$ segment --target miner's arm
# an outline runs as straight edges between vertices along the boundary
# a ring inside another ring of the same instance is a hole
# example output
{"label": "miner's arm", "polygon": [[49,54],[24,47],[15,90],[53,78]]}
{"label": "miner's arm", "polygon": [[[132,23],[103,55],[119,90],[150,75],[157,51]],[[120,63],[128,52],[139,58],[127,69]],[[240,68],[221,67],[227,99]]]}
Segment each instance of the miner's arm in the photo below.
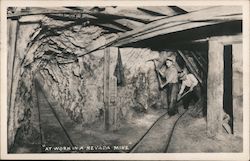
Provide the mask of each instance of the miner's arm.
{"label": "miner's arm", "polygon": [[190,78],[192,82],[192,84],[190,88],[190,91],[192,91],[194,87],[198,85],[198,81],[193,74],[190,74]]}
{"label": "miner's arm", "polygon": [[161,81],[160,87],[163,88],[172,80],[174,79],[174,75],[172,74],[170,74],[170,76],[169,74],[167,78],[166,76],[166,81],[164,83]]}
{"label": "miner's arm", "polygon": [[159,67],[157,67],[156,62],[156,60],[153,60],[155,66],[155,70],[157,75],[158,82],[160,86],[160,88],[164,88],[162,87],[163,85],[162,77],[164,77],[164,74],[161,72]]}
{"label": "miner's arm", "polygon": [[156,70],[159,84],[161,89],[165,86],[162,85],[164,85],[162,79],[161,80],[162,73],[158,70]]}
{"label": "miner's arm", "polygon": [[[159,82],[160,86],[161,89],[165,87],[173,78],[173,75],[169,75],[167,79],[162,72],[158,69],[156,69]],[[164,81],[160,78],[165,77],[166,81]]]}
{"label": "miner's arm", "polygon": [[185,85],[182,81],[182,83],[181,88],[179,92],[179,95],[182,95],[184,91],[186,86]]}

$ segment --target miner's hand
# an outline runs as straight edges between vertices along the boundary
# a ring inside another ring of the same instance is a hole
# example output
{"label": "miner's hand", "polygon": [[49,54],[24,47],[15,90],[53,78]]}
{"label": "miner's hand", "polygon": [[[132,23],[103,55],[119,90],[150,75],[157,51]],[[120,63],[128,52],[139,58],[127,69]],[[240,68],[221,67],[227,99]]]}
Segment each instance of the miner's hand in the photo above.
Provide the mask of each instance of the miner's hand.
{"label": "miner's hand", "polygon": [[157,73],[158,75],[160,70],[159,68],[155,68],[155,69]]}

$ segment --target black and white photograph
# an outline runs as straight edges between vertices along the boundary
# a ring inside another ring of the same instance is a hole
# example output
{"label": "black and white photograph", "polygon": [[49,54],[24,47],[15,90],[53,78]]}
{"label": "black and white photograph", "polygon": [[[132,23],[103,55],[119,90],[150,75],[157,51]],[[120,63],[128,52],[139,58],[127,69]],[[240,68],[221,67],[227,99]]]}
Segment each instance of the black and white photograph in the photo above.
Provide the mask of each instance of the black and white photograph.
{"label": "black and white photograph", "polygon": [[0,12],[5,12],[6,33],[2,32],[1,37],[6,36],[1,45],[5,45],[6,49],[1,51],[1,56],[5,54],[6,60],[5,76],[1,76],[1,88],[5,87],[5,98],[1,89],[1,98],[5,103],[1,105],[1,115],[3,108],[6,122],[1,122],[1,126],[6,126],[5,133],[6,155],[21,154],[90,154],[128,154],[132,156],[135,152],[142,155],[149,153],[164,154],[166,161],[169,154],[184,154],[189,153],[195,155],[201,153],[245,154],[248,139],[244,133],[249,129],[244,126],[249,107],[248,100],[248,83],[242,78],[249,77],[248,62],[244,54],[246,48],[244,44],[244,32],[243,5],[200,5],[190,4],[171,5],[163,4],[147,5],[137,3],[133,5],[125,6],[114,3],[110,5],[90,5],[81,3],[85,5],[65,5],[55,6],[9,5]]}

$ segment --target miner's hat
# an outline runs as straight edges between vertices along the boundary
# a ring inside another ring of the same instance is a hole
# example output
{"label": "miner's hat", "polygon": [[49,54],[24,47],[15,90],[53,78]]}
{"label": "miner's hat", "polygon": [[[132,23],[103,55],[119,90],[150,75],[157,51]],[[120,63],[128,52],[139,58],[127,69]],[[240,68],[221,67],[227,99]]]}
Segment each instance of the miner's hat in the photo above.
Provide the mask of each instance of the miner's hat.
{"label": "miner's hat", "polygon": [[171,56],[169,57],[168,58],[167,56],[166,61],[168,60],[174,62],[175,60],[175,58]]}
{"label": "miner's hat", "polygon": [[184,79],[182,78],[186,75],[185,71],[181,70],[183,71],[178,72],[178,75],[180,79]]}

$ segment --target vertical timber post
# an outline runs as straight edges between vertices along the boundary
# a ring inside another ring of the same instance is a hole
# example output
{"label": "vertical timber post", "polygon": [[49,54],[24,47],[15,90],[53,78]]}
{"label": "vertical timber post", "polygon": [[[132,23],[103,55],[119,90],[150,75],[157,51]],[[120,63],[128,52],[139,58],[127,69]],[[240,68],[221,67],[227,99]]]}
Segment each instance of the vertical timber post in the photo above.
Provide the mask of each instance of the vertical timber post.
{"label": "vertical timber post", "polygon": [[243,52],[243,48],[242,43],[236,43],[232,45],[233,66],[233,108],[233,122],[234,126],[233,131],[234,135],[243,137],[242,136],[243,134],[243,124],[242,126],[243,118],[243,104],[239,102],[243,101],[240,99],[239,99],[242,95],[243,97],[243,77],[242,73],[243,69],[243,56],[242,58]]}
{"label": "vertical timber post", "polygon": [[106,48],[104,51],[104,122],[105,126],[104,124],[106,130],[109,130],[110,126],[109,121],[109,78],[110,72],[109,74],[110,69],[109,71],[110,65],[110,48]]}
{"label": "vertical timber post", "polygon": [[17,52],[18,34],[19,30],[19,25],[18,20],[14,19],[15,20],[8,20],[8,24],[7,22],[8,28],[8,55],[7,59],[8,63],[7,68],[8,72],[7,73],[7,90],[8,90],[7,94],[8,114],[8,124],[7,128],[8,134],[8,150],[13,143],[14,143],[14,137],[15,139],[14,132],[13,132],[16,127],[15,108],[14,104],[15,104],[16,91],[18,83],[19,77],[19,73],[20,67],[18,66],[19,62],[19,60],[17,57],[18,53]]}
{"label": "vertical timber post", "polygon": [[8,24],[8,47],[9,45],[8,52],[8,66],[7,68],[9,72],[8,71],[7,76],[8,82],[7,80],[8,86],[7,84],[8,90],[8,105],[10,108],[10,99],[12,78],[13,69],[15,56],[16,37],[17,28],[18,22],[15,20],[9,20],[8,18],[7,22],[8,20],[7,26]]}
{"label": "vertical timber post", "polygon": [[117,57],[118,52],[118,48],[110,47],[108,48],[106,48],[104,54],[104,109],[105,107],[104,116],[104,125],[106,130],[113,130],[117,129],[117,111],[116,106],[117,100],[117,78],[113,75],[114,73]]}
{"label": "vertical timber post", "polygon": [[209,137],[213,137],[222,132],[222,125],[223,103],[223,97],[224,77],[224,60],[223,53],[224,45],[216,39],[211,38],[209,41],[208,46],[209,44],[208,53],[208,68],[207,89],[207,133]]}

